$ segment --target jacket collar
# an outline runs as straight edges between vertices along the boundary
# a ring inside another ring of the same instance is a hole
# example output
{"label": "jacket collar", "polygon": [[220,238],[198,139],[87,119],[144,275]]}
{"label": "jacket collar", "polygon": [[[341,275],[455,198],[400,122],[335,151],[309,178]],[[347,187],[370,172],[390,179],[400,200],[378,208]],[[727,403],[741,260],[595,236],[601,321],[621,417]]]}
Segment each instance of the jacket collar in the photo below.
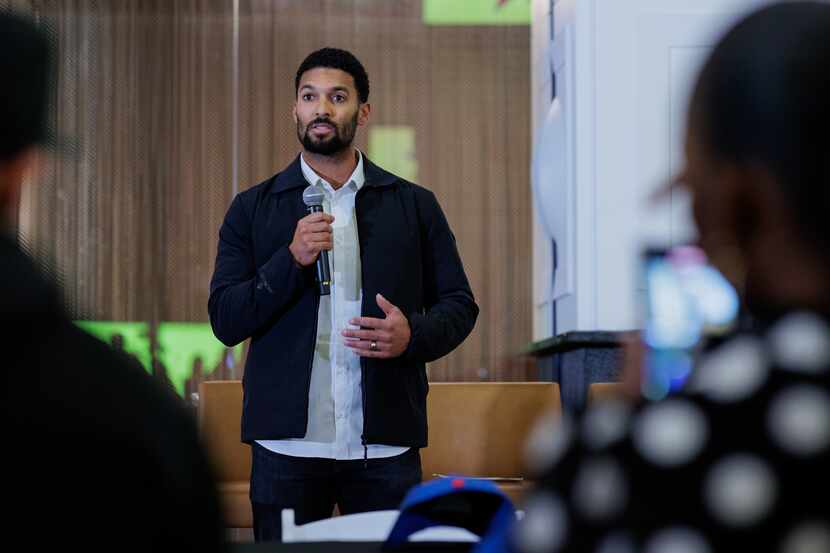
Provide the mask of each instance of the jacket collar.
{"label": "jacket collar", "polygon": [[[271,189],[270,193],[275,194],[296,188],[305,188],[307,184],[302,172],[299,153],[292,163],[281,172],[275,176],[274,183]],[[364,166],[365,182],[363,187],[374,187],[387,186],[392,184],[399,179],[397,176],[384,170],[370,161],[366,155],[362,154]]]}

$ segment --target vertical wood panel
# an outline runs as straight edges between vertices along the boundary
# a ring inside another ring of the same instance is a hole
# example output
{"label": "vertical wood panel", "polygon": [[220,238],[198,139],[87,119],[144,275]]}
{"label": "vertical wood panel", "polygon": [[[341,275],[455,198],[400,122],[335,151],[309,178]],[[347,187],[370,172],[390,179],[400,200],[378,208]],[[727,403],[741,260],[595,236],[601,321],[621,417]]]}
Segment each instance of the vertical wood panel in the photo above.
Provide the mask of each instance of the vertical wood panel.
{"label": "vertical wood panel", "polygon": [[[351,49],[367,68],[371,81],[372,125],[407,125],[415,129],[419,183],[435,192],[449,220],[482,311],[475,331],[456,352],[430,365],[431,380],[525,379],[532,375],[520,351],[531,339],[529,141],[529,27],[427,27],[421,22],[420,1],[346,0],[240,0],[239,102],[232,103],[232,0],[125,0],[111,3],[88,0],[0,0],[0,6],[19,4],[35,10],[60,39],[57,130],[78,140],[78,157],[51,161],[42,183],[27,196],[28,236],[64,275],[68,299],[76,315],[96,319],[159,321],[205,321],[209,277],[213,268],[218,228],[232,197],[232,148],[239,148],[239,189],[250,187],[280,170],[296,156],[299,146],[290,112],[294,99],[293,79],[297,66],[308,53],[325,45]],[[355,144],[365,150],[369,133],[363,128]],[[239,142],[232,144],[233,117],[238,117]]]}

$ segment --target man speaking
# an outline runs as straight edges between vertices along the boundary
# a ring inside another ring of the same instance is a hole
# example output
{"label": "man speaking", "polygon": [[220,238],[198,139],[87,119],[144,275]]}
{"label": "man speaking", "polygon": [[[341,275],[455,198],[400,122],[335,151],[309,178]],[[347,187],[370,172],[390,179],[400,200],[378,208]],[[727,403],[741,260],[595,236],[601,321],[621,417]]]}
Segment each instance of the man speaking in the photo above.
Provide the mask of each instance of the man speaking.
{"label": "man speaking", "polygon": [[297,69],[294,117],[302,152],[293,163],[272,178],[235,196],[222,225],[208,308],[215,335],[229,347],[251,337],[245,374],[241,440],[252,445],[251,496],[256,541],[281,540],[281,509],[293,508],[298,525],[330,516],[336,503],[341,514],[396,508],[409,488],[421,481],[419,448],[427,446],[425,363],[447,355],[469,335],[479,314],[448,223],[433,193],[375,166],[352,145],[357,128],[366,125],[370,116],[369,79],[363,66],[350,52],[326,47],[309,55]]}

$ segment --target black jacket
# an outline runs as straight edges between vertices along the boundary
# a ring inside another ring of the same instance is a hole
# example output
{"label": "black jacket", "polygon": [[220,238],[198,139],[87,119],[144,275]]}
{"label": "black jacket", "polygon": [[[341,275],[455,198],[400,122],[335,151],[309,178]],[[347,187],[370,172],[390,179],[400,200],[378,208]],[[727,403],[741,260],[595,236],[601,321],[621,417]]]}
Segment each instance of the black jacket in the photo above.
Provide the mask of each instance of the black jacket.
{"label": "black jacket", "polygon": [[[413,336],[403,356],[391,360],[361,358],[365,443],[418,447],[427,445],[426,395],[428,388],[424,364],[448,354],[466,338],[474,326],[478,311],[451,232],[433,193],[382,170],[364,157],[365,183],[356,196],[355,204],[362,268],[363,316],[384,317],[374,298],[379,291],[408,316]],[[307,214],[301,192],[307,186],[298,157],[286,170],[235,197],[219,232],[218,251],[209,300],[210,319],[216,336],[229,347],[251,337],[244,379],[242,440],[303,438],[306,432],[310,381],[319,298],[314,281],[314,266],[300,270],[288,249],[298,221]]]}
{"label": "black jacket", "polygon": [[41,277],[33,264],[8,237],[0,236],[0,323],[3,329],[3,397],[0,404],[5,446],[0,464],[4,478],[2,498],[7,508],[3,525],[29,540],[40,550],[61,550],[78,546],[85,551],[132,551],[219,552],[226,549],[220,507],[206,456],[200,447],[195,422],[181,400],[152,379],[137,363],[75,327],[64,313],[56,290]]}

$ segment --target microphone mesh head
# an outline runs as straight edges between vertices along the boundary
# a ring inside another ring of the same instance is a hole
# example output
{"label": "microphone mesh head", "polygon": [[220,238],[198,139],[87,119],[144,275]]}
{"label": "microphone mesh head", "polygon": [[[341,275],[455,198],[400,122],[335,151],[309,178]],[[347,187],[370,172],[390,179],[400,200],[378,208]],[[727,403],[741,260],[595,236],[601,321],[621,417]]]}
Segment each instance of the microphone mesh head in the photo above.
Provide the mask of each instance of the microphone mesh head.
{"label": "microphone mesh head", "polygon": [[323,204],[324,197],[324,193],[321,187],[314,185],[310,185],[304,189],[303,194],[303,200],[306,206],[317,206]]}

